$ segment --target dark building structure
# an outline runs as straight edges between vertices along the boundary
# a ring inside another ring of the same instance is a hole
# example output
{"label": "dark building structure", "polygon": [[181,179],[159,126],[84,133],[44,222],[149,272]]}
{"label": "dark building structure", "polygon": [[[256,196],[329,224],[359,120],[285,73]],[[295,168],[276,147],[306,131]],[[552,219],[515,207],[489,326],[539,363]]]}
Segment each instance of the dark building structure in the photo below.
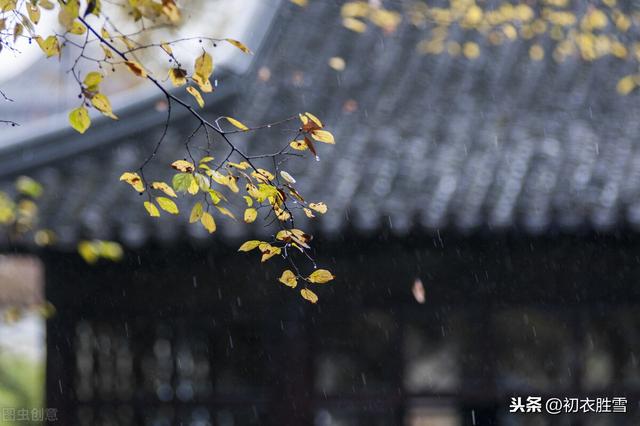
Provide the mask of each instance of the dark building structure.
{"label": "dark building structure", "polygon": [[[65,425],[400,425],[423,426],[635,425],[639,422],[640,278],[640,147],[637,143],[639,96],[620,97],[611,82],[633,65],[610,57],[588,64],[579,59],[529,61],[527,40],[494,47],[477,38],[483,52],[477,59],[415,54],[423,31],[404,21],[393,35],[351,32],[340,25],[339,3],[318,1],[303,10],[283,1],[248,75],[221,74],[216,97],[205,114],[234,116],[262,124],[303,110],[317,113],[337,137],[337,147],[320,150],[320,161],[290,166],[302,192],[329,204],[329,214],[306,227],[315,233],[318,259],[338,275],[335,283],[319,290],[321,303],[311,306],[276,281],[280,270],[234,251],[243,240],[269,233],[269,229],[224,223],[214,236],[175,218],[149,218],[130,188],[116,183],[121,172],[137,168],[152,149],[166,115],[154,109],[154,99],[129,106],[119,122],[98,121],[86,138],[65,129],[0,151],[0,173],[7,179],[26,172],[47,185],[40,205],[45,226],[57,233],[61,247],[73,248],[79,238],[119,240],[130,250],[122,263],[87,266],[73,253],[58,249],[41,253],[46,273],[46,296],[59,312],[48,324],[47,398]],[[627,413],[581,414],[508,413],[512,397],[570,398],[625,397]],[[176,110],[169,135],[146,174],[169,177],[168,163],[184,156],[184,140],[193,125]],[[250,152],[281,141],[282,130],[275,128],[243,140]],[[344,57],[348,66],[340,74],[325,64],[333,56]],[[424,283],[425,301],[419,304],[411,292],[416,278]],[[309,31],[307,22],[322,22],[327,31]]]}

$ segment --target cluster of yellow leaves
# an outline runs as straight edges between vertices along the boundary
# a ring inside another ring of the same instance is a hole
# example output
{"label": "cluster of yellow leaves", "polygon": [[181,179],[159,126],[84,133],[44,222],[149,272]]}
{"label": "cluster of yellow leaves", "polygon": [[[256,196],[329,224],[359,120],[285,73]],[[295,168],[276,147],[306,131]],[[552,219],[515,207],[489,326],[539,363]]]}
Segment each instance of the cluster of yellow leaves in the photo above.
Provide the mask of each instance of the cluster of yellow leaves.
{"label": "cluster of yellow leaves", "polygon": [[[189,77],[187,72],[184,68],[176,67],[169,69],[168,75],[171,82],[175,87],[185,86],[190,78],[196,86],[190,86],[185,89],[196,101],[200,108],[204,108],[205,104],[202,93],[211,93],[214,89],[210,80],[215,68],[212,56],[207,52],[203,50],[202,54],[195,59],[194,70],[193,74]],[[223,39],[240,50],[245,53],[252,54],[251,50],[239,41],[232,39]],[[164,42],[161,47],[170,55],[172,54],[170,46]]]}
{"label": "cluster of yellow leaves", "polygon": [[[576,8],[569,0],[546,0],[536,3],[502,1],[497,4],[489,4],[475,0],[463,1],[450,0],[448,4],[433,7],[424,2],[414,2],[408,13],[409,20],[418,28],[429,28],[429,36],[418,44],[418,51],[428,54],[447,53],[452,56],[462,55],[469,59],[479,58],[481,52],[480,45],[474,41],[458,42],[449,35],[459,33],[459,29],[476,32],[491,45],[498,45],[518,39],[530,40],[529,55],[532,60],[539,61],[545,58],[547,48],[555,62],[562,62],[573,56],[578,56],[586,61],[593,61],[606,56],[611,56],[624,60],[640,61],[640,44],[628,36],[632,27],[640,22],[638,13],[619,6],[617,0],[604,0],[590,3],[588,7]],[[617,91],[622,94],[630,93],[637,86],[633,76],[626,76],[618,82]],[[356,1],[343,8],[352,14],[361,13]]]}
{"label": "cluster of yellow leaves", "polygon": [[382,2],[356,1],[351,1],[344,4],[341,9],[342,23],[344,27],[352,31],[361,33],[367,30],[367,21],[380,28],[387,33],[394,33],[403,18],[399,12],[387,9],[382,6]]}
{"label": "cluster of yellow leaves", "polygon": [[[335,277],[330,271],[323,269],[317,269],[306,278],[297,275],[288,269],[283,272],[278,281],[288,287],[293,288],[297,287],[299,278],[308,283],[319,284],[324,284],[334,279]],[[305,286],[300,292],[301,296],[306,300],[314,304],[318,302],[318,297],[315,292],[314,292]]]}
{"label": "cluster of yellow leaves", "polygon": [[[317,284],[324,284],[336,278],[330,271],[323,269],[317,269],[307,277],[300,276],[288,269],[283,272],[278,281],[290,288],[296,288],[298,284],[298,278],[308,283]],[[274,246],[268,242],[257,240],[251,240],[242,244],[238,251],[244,252],[248,252],[257,248],[262,254],[261,261],[263,262],[278,254],[282,254],[282,248]],[[306,287],[301,290],[301,296],[305,299],[312,303],[318,302],[318,296],[311,290]],[[291,235],[302,233],[302,231],[296,230],[291,230]],[[295,245],[291,240],[288,244]]]}
{"label": "cluster of yellow leaves", "polygon": [[[176,172],[173,176],[170,184],[161,181],[145,182],[137,172],[124,172],[119,179],[128,184],[139,193],[154,191],[161,193],[156,196],[149,195],[143,205],[150,217],[159,217],[162,211],[175,215],[179,214],[179,208],[173,200],[181,194],[188,197],[202,197],[193,202],[189,215],[189,223],[199,223],[211,234],[217,229],[214,213],[237,221],[234,211],[224,204],[229,203],[225,192],[230,196],[236,194],[241,196],[245,207],[242,218],[245,223],[251,224],[257,219],[259,208],[268,208],[267,218],[272,215],[281,222],[283,229],[276,234],[271,242],[255,240],[248,241],[240,247],[240,251],[260,250],[262,263],[278,255],[286,257],[289,249],[295,249],[303,253],[310,248],[312,236],[299,229],[288,229],[291,212],[285,203],[290,197],[303,209],[306,216],[312,218],[317,214],[324,214],[329,210],[324,202],[307,202],[295,188],[296,180],[291,174],[283,170],[279,170],[279,178],[273,171],[255,167],[247,161],[233,162],[226,159],[218,167],[211,166],[215,158],[207,154],[197,161],[184,159],[174,161],[171,166]],[[301,125],[300,132],[304,135],[306,148],[316,153],[313,141],[331,144],[335,143],[333,136],[316,116],[308,112],[299,115]],[[328,281],[334,277],[320,269],[303,279],[309,283],[320,284]],[[231,117],[222,117],[240,131],[250,130],[246,125]],[[310,289],[304,289],[301,293],[304,298],[315,303],[317,297]]]}
{"label": "cluster of yellow leaves", "polygon": [[82,241],[78,243],[77,249],[79,254],[87,263],[92,264],[96,263],[99,259],[105,259],[111,261],[119,261],[123,255],[123,248],[116,242],[100,240],[92,240],[90,241]]}
{"label": "cluster of yellow leaves", "polygon": [[131,9],[131,13],[136,21],[144,18],[161,23],[165,21],[174,25],[180,23],[181,19],[181,14],[179,9],[174,0],[162,0],[160,3],[152,0],[128,0],[128,4]]}
{"label": "cluster of yellow leaves", "polygon": [[308,112],[298,115],[302,124],[300,131],[304,138],[300,140],[295,140],[290,143],[290,147],[299,151],[310,150],[317,158],[318,154],[313,141],[313,140],[328,144],[336,144],[332,133],[324,129],[323,123],[314,115]]}

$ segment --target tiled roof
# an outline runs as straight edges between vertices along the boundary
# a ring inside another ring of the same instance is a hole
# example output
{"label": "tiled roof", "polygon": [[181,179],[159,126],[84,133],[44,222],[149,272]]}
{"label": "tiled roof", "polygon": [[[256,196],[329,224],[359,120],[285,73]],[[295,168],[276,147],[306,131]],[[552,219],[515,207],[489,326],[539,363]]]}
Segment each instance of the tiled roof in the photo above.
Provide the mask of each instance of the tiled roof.
{"label": "tiled roof", "polygon": [[[583,229],[605,231],[627,226],[640,227],[640,147],[637,142],[640,126],[640,100],[637,95],[619,96],[615,89],[617,79],[633,70],[633,64],[607,57],[588,64],[576,57],[559,64],[550,59],[530,61],[528,41],[517,41],[501,46],[490,46],[478,37],[483,52],[478,59],[416,54],[416,46],[424,36],[423,31],[405,22],[390,36],[371,28],[361,35],[341,27],[337,4],[318,0],[303,10],[285,1],[249,75],[227,79],[228,84],[238,88],[232,100],[223,97],[225,78],[220,79],[223,89],[211,97],[208,115],[230,114],[252,124],[266,122],[308,110],[321,117],[337,139],[336,147],[320,146],[320,161],[295,161],[285,168],[300,181],[300,191],[314,200],[325,200],[331,210],[314,225],[329,235],[349,226],[373,232],[382,225],[401,235],[416,225],[429,230],[454,229],[462,232],[511,228],[534,233],[555,229],[570,232]],[[101,139],[99,147],[62,156],[46,164],[38,165],[38,146],[27,147],[11,160],[10,173],[30,173],[44,182],[48,191],[41,203],[44,225],[53,229],[65,243],[80,237],[118,239],[135,246],[150,238],[168,240],[185,235],[205,239],[204,229],[173,218],[149,219],[136,193],[116,180],[122,171],[136,168],[153,147],[163,115],[148,108],[137,118],[103,126],[84,137]],[[169,162],[184,157],[184,140],[191,128],[184,117],[172,125],[169,137],[145,175],[170,179]],[[241,143],[257,153],[290,136],[279,128],[257,133]],[[254,227],[232,224],[220,218],[219,234],[241,238],[252,232],[266,232],[261,224]],[[334,55],[345,58],[347,66],[341,73],[326,65]],[[52,135],[45,143],[53,148],[71,133]],[[135,129],[143,121],[152,127]]]}

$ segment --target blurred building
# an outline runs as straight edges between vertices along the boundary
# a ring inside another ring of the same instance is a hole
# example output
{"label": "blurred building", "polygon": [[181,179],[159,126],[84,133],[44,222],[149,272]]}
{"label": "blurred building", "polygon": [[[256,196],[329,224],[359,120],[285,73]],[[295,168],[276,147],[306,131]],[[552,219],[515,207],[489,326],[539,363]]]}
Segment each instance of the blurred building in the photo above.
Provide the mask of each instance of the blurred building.
{"label": "blurred building", "polygon": [[[117,180],[123,171],[135,170],[154,149],[167,113],[158,97],[141,96],[117,111],[120,121],[97,120],[84,137],[66,128],[29,133],[0,150],[0,174],[9,192],[13,176],[28,174],[46,185],[39,203],[44,227],[55,231],[59,245],[40,253],[46,269],[46,296],[59,311],[47,327],[47,405],[58,409],[64,425],[143,425],[406,425],[417,426],[506,425],[631,425],[639,422],[640,371],[638,367],[640,277],[640,148],[637,144],[640,100],[635,93],[623,98],[614,90],[617,77],[633,71],[635,64],[609,56],[590,63],[571,57],[559,64],[550,57],[533,62],[529,57],[530,41],[518,40],[497,47],[477,37],[482,54],[473,61],[462,56],[416,54],[424,31],[406,21],[387,36],[373,28],[360,35],[341,26],[340,3],[316,1],[302,9],[283,1],[274,16],[261,13],[247,32],[257,53],[250,65],[221,71],[206,116],[230,115],[254,125],[308,110],[322,118],[337,139],[336,147],[319,147],[319,161],[292,162],[288,171],[298,179],[300,192],[329,204],[329,212],[317,222],[301,224],[316,236],[319,262],[334,271],[339,279],[318,291],[322,302],[312,307],[277,282],[278,265],[260,265],[256,257],[234,253],[241,241],[272,232],[267,228],[222,222],[213,237],[181,217],[148,218],[137,194]],[[572,398],[625,397],[627,413],[545,415],[508,413],[512,397]],[[170,180],[170,162],[184,157],[184,141],[196,124],[176,107],[167,138],[144,174],[156,180]],[[88,266],[73,252],[79,239],[117,240],[130,250],[122,263]],[[289,135],[277,126],[241,140],[250,153],[266,152]],[[327,65],[332,56],[345,60],[341,71]]]}

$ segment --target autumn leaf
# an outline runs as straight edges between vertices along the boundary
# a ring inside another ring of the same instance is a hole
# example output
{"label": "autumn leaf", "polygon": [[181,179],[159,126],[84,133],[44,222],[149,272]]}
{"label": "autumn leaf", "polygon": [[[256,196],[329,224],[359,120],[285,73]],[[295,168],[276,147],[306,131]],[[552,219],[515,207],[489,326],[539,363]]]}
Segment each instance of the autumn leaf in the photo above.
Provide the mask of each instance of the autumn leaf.
{"label": "autumn leaf", "polygon": [[312,138],[317,141],[329,144],[335,144],[334,138],[332,134],[328,131],[324,130],[312,130],[311,133]]}
{"label": "autumn leaf", "polygon": [[175,202],[168,198],[164,197],[156,197],[156,200],[160,207],[162,209],[171,214],[177,215],[179,212],[179,210]]}
{"label": "autumn leaf", "polygon": [[69,114],[69,121],[71,126],[77,131],[82,134],[90,127],[91,121],[87,109],[83,106],[72,110]]}
{"label": "autumn leaf", "polygon": [[233,219],[234,220],[236,220],[235,215],[230,211],[227,208],[219,206],[216,206],[216,207],[222,214],[227,216]]}
{"label": "autumn leaf", "polygon": [[310,282],[318,284],[321,284],[326,283],[334,279],[335,277],[330,271],[323,269],[317,269],[307,278]]}
{"label": "autumn leaf", "polygon": [[213,90],[211,84],[209,80],[210,75],[213,73],[213,64],[212,57],[207,52],[203,52],[201,56],[196,59],[195,63],[193,79],[198,85],[203,92],[208,93]]}
{"label": "autumn leaf", "polygon": [[623,95],[627,95],[633,91],[637,87],[635,75],[629,75],[620,79],[617,84],[616,89],[619,94]]}
{"label": "autumn leaf", "polygon": [[60,48],[57,37],[55,35],[51,35],[44,39],[38,35],[36,38],[36,42],[47,57],[55,56],[60,54]]}
{"label": "autumn leaf", "polygon": [[301,292],[301,296],[306,300],[314,304],[318,302],[318,296],[312,291],[308,289],[302,289]]}
{"label": "autumn leaf", "polygon": [[203,215],[203,207],[201,203],[200,202],[196,202],[193,207],[191,211],[189,219],[189,223],[194,223],[199,221]]}
{"label": "autumn leaf", "polygon": [[186,70],[179,68],[171,68],[169,71],[169,77],[172,83],[175,87],[179,87],[184,85],[187,81],[186,77],[187,73]]}
{"label": "autumn leaf", "polygon": [[228,165],[228,166],[236,168],[241,170],[245,170],[250,167],[250,164],[248,162],[244,161],[240,162],[242,163],[237,163],[231,162],[227,163]]}
{"label": "autumn leaf", "polygon": [[83,81],[83,83],[87,88],[90,91],[96,91],[103,78],[102,74],[98,72],[92,71],[94,72],[89,72],[85,77]]}
{"label": "autumn leaf", "polygon": [[119,180],[124,181],[132,186],[136,191],[140,192],[144,192],[145,188],[141,178],[138,173],[130,172],[125,172],[120,176]]}
{"label": "autumn leaf", "polygon": [[114,114],[113,114],[111,105],[109,100],[104,94],[98,93],[91,98],[91,102],[94,107],[106,116],[115,120],[119,118]]}
{"label": "autumn leaf", "polygon": [[303,208],[305,215],[309,218],[314,218],[315,216],[312,211],[311,209],[307,208]]}
{"label": "autumn leaf", "polygon": [[190,86],[186,89],[188,93],[192,95],[200,107],[200,108],[204,108],[205,104],[201,94],[200,93],[195,87]]}
{"label": "autumn leaf", "polygon": [[160,213],[157,207],[152,203],[148,201],[144,201],[144,206],[147,211],[151,217],[159,217]]}
{"label": "autumn leaf", "polygon": [[320,119],[311,113],[307,112],[306,111],[304,115],[310,119],[318,128],[323,128],[324,126]]}
{"label": "autumn leaf", "polygon": [[252,223],[256,220],[257,216],[257,210],[253,208],[247,208],[244,213],[244,221],[247,223]]}
{"label": "autumn leaf", "polygon": [[242,51],[243,52],[249,54],[253,54],[253,52],[241,42],[234,39],[226,38],[225,40]]}
{"label": "autumn leaf", "polygon": [[192,174],[186,173],[179,173],[173,176],[172,183],[173,189],[178,192],[187,192],[191,188],[192,184],[195,184],[195,187],[198,188],[197,184],[195,183],[195,179]]}
{"label": "autumn leaf", "polygon": [[264,242],[257,240],[250,240],[242,244],[238,250],[239,251],[243,252],[247,252],[252,250],[256,248],[261,244]]}
{"label": "autumn leaf", "polygon": [[321,202],[317,203],[311,203],[307,206],[311,209],[317,212],[322,214],[326,213],[328,209],[325,203]]}
{"label": "autumn leaf", "polygon": [[215,220],[211,214],[207,212],[204,212],[200,220],[202,224],[209,233],[211,233],[215,232],[216,228]]}
{"label": "autumn leaf", "polygon": [[241,122],[231,117],[227,117],[229,116],[225,117],[228,122],[237,128],[243,131],[248,131],[249,129],[248,127]]}
{"label": "autumn leaf", "polygon": [[293,184],[297,183],[296,182],[296,180],[287,172],[283,170],[279,172],[281,176],[286,182]]}
{"label": "autumn leaf", "polygon": [[170,166],[176,170],[183,172],[188,173],[194,172],[195,168],[194,164],[185,160],[175,160]]}
{"label": "autumn leaf", "polygon": [[20,176],[16,181],[15,185],[18,192],[22,194],[33,198],[37,198],[41,196],[43,191],[42,185],[35,180],[27,176]]}
{"label": "autumn leaf", "polygon": [[125,65],[128,67],[131,72],[137,76],[142,78],[146,78],[147,77],[147,73],[142,66],[142,65],[135,61],[125,61]]}
{"label": "autumn leaf", "polygon": [[153,182],[150,186],[154,189],[159,190],[171,197],[176,198],[177,196],[173,189],[167,184],[163,182]]}
{"label": "autumn leaf", "polygon": [[267,244],[264,248],[264,250],[261,246],[260,248],[262,252],[261,262],[264,262],[276,255],[280,254],[281,253],[281,249],[279,247],[275,247]]}
{"label": "autumn leaf", "polygon": [[297,286],[297,278],[295,274],[290,270],[286,269],[282,274],[279,279],[280,282],[289,287],[294,288]]}
{"label": "autumn leaf", "polygon": [[37,4],[28,3],[27,6],[27,11],[29,18],[34,25],[37,25],[40,19],[41,15],[40,9]]}
{"label": "autumn leaf", "polygon": [[308,149],[308,147],[307,143],[303,140],[294,140],[289,144],[291,148],[295,149],[293,150],[303,151],[307,149]]}

